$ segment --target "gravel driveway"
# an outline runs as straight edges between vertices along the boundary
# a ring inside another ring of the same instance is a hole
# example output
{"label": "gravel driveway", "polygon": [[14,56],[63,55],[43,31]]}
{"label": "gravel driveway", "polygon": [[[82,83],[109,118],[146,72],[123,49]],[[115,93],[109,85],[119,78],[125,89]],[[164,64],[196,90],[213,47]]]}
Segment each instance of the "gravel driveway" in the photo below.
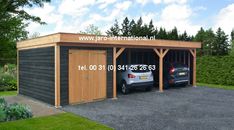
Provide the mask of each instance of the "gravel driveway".
{"label": "gravel driveway", "polygon": [[79,105],[71,106],[65,106],[63,109],[66,111],[72,112],[107,125],[116,129],[123,130],[157,130],[155,129],[163,130],[161,129],[170,130],[217,130],[215,129],[224,130],[232,130],[234,127],[234,91],[223,90],[204,87],[199,87],[195,88],[191,87],[184,88],[166,90],[162,93],[157,91],[145,92],[140,92],[132,93],[128,95],[119,95],[117,100],[106,99],[108,100],[98,102]]}

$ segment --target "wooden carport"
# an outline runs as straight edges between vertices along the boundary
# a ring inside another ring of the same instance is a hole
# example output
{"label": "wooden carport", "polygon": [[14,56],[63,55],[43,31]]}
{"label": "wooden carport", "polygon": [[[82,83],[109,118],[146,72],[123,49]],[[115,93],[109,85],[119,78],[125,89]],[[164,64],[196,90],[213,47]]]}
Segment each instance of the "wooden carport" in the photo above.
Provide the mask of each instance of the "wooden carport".
{"label": "wooden carport", "polygon": [[[159,68],[159,91],[162,92],[163,92],[163,59],[169,50],[169,47],[164,48],[162,47],[152,47],[152,48],[159,58],[159,65],[160,63]],[[188,49],[192,55],[193,57],[193,84],[192,84],[195,88],[196,84],[196,48],[188,48]],[[116,61],[117,59],[125,49],[125,47],[120,48],[117,52],[117,50],[116,47],[113,47],[113,65],[116,66]],[[116,72],[115,70],[113,74],[113,78],[114,84],[113,82],[114,93],[113,97],[114,97],[118,96],[116,94]],[[172,41],[168,41],[169,45],[171,43],[169,42],[174,42]],[[154,42],[158,41],[159,40],[154,40]],[[185,48],[181,48],[179,49],[183,49]],[[180,48],[175,48],[178,49]]]}
{"label": "wooden carport", "polygon": [[[116,66],[116,60],[126,48],[137,48],[152,49],[159,58],[159,65],[160,63],[159,72],[159,91],[163,93],[163,59],[164,57],[170,49],[182,50],[189,50],[189,51],[193,57],[193,86],[196,86],[196,49],[201,48],[201,42],[187,42],[183,41],[163,40],[126,40],[114,39],[109,37],[103,36],[99,36],[97,41],[97,36],[93,35],[80,34],[66,33],[57,33],[37,38],[24,41],[18,43],[17,46],[18,51],[29,49],[48,47],[55,47],[55,56],[54,60],[55,66],[55,106],[60,106],[60,55],[60,46],[66,46],[89,47],[94,47],[99,48],[104,47],[113,48],[113,66]],[[117,97],[116,89],[117,91],[116,80],[116,71],[114,68],[113,75],[113,98]]]}

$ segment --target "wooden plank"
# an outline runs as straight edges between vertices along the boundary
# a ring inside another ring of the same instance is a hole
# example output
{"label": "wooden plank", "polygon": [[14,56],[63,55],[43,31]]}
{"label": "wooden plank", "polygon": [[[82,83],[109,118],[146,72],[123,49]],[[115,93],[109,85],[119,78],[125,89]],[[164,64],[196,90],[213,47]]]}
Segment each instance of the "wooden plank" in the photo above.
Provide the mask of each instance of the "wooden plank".
{"label": "wooden plank", "polygon": [[159,63],[160,64],[159,67],[159,91],[162,92],[163,92],[163,58],[161,55],[159,59],[160,60]]}
{"label": "wooden plank", "polygon": [[75,34],[67,33],[57,33],[55,34],[48,35],[46,36],[40,37],[33,39],[22,41],[17,43],[17,48],[23,48],[36,46],[45,44],[56,43],[69,43],[82,44],[84,45],[92,43],[92,44],[99,45],[105,45],[124,46],[133,46],[144,47],[142,46],[151,47],[165,47],[172,48],[170,47],[179,48],[201,48],[201,43],[199,42],[176,41],[170,40],[120,40],[114,40],[110,38],[106,40],[106,39],[97,40],[93,40],[92,38],[84,40],[84,37],[91,37],[96,38],[96,36],[94,35]]}
{"label": "wooden plank", "polygon": [[22,48],[27,48],[37,46],[45,45],[53,43],[56,43],[60,41],[61,34],[57,33],[49,35],[38,37],[39,38],[30,39],[18,42],[17,43],[17,48],[21,49]]}
{"label": "wooden plank", "polygon": [[116,57],[115,59],[116,55],[116,47],[113,47],[113,69],[114,67],[113,72],[113,98],[116,98],[117,96],[116,92],[117,94],[116,90],[117,92],[116,83],[116,68],[115,70],[116,66]]}
{"label": "wooden plank", "polygon": [[56,108],[60,107],[60,46],[55,46],[55,106]]}
{"label": "wooden plank", "polygon": [[19,47],[18,50],[26,50],[30,49],[43,48],[47,47],[56,46],[56,43],[49,43],[47,44],[37,45],[26,47]]}
{"label": "wooden plank", "polygon": [[19,50],[17,48],[17,94],[19,94]]}
{"label": "wooden plank", "polygon": [[[99,74],[100,86],[99,90],[100,94],[99,92],[99,97],[98,97],[99,99],[106,98],[107,89],[106,85],[107,87],[107,79],[106,70],[103,68],[101,68],[98,70]],[[106,51],[102,51],[101,55],[100,53],[99,56],[99,60],[98,64],[104,66],[102,67],[107,66],[107,62],[106,59],[107,55]]]}
{"label": "wooden plank", "polygon": [[194,49],[193,63],[193,86],[196,87],[196,49]]}

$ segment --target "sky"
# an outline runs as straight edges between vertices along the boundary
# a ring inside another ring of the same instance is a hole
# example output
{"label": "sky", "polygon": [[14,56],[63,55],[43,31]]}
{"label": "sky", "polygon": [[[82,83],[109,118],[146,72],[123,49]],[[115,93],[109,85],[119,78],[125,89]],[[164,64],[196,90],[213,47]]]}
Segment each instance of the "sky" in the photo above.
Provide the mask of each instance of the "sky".
{"label": "sky", "polygon": [[163,27],[169,30],[176,26],[181,34],[186,30],[190,35],[195,35],[201,27],[207,29],[211,28],[216,31],[217,28],[220,27],[224,30],[226,34],[230,35],[232,29],[234,29],[234,0],[50,0],[53,2],[44,4],[43,8],[36,7],[24,9],[31,15],[39,16],[43,21],[47,23],[46,25],[42,25],[35,23],[30,23],[27,29],[31,34],[36,33],[40,33],[40,35],[45,35],[58,32],[64,32],[77,33],[84,30],[91,24],[95,25],[100,29],[103,34],[112,26],[115,20],[117,20],[120,24],[126,16],[130,19],[138,20],[141,16],[144,23],[148,24],[152,18],[155,26],[159,27]]}

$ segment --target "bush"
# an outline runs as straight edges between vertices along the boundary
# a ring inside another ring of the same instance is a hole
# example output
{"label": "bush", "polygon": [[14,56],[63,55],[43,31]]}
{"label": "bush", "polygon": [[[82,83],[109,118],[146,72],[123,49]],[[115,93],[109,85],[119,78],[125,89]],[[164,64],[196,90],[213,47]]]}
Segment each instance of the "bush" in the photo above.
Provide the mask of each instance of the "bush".
{"label": "bush", "polygon": [[17,78],[16,69],[16,65],[12,64],[7,64],[9,65],[5,65],[5,66],[0,68],[0,91],[4,91],[15,90],[17,89]]}
{"label": "bush", "polygon": [[32,117],[32,113],[29,107],[28,106],[16,103],[10,105],[9,106],[6,113],[7,117],[7,121],[9,121],[23,119],[31,118]]}
{"label": "bush", "polygon": [[11,121],[15,120],[31,118],[33,116],[31,110],[28,106],[16,103],[8,105],[7,106],[7,102],[2,98],[0,98],[0,122],[7,121]]}
{"label": "bush", "polygon": [[197,60],[197,82],[204,83],[213,84],[230,85],[234,85],[234,56],[204,56],[202,57],[198,57]]}
{"label": "bush", "polygon": [[0,108],[0,122],[2,122],[6,120],[6,113],[4,109]]}
{"label": "bush", "polygon": [[5,110],[7,106],[7,103],[4,98],[0,98],[0,108],[4,109]]}

